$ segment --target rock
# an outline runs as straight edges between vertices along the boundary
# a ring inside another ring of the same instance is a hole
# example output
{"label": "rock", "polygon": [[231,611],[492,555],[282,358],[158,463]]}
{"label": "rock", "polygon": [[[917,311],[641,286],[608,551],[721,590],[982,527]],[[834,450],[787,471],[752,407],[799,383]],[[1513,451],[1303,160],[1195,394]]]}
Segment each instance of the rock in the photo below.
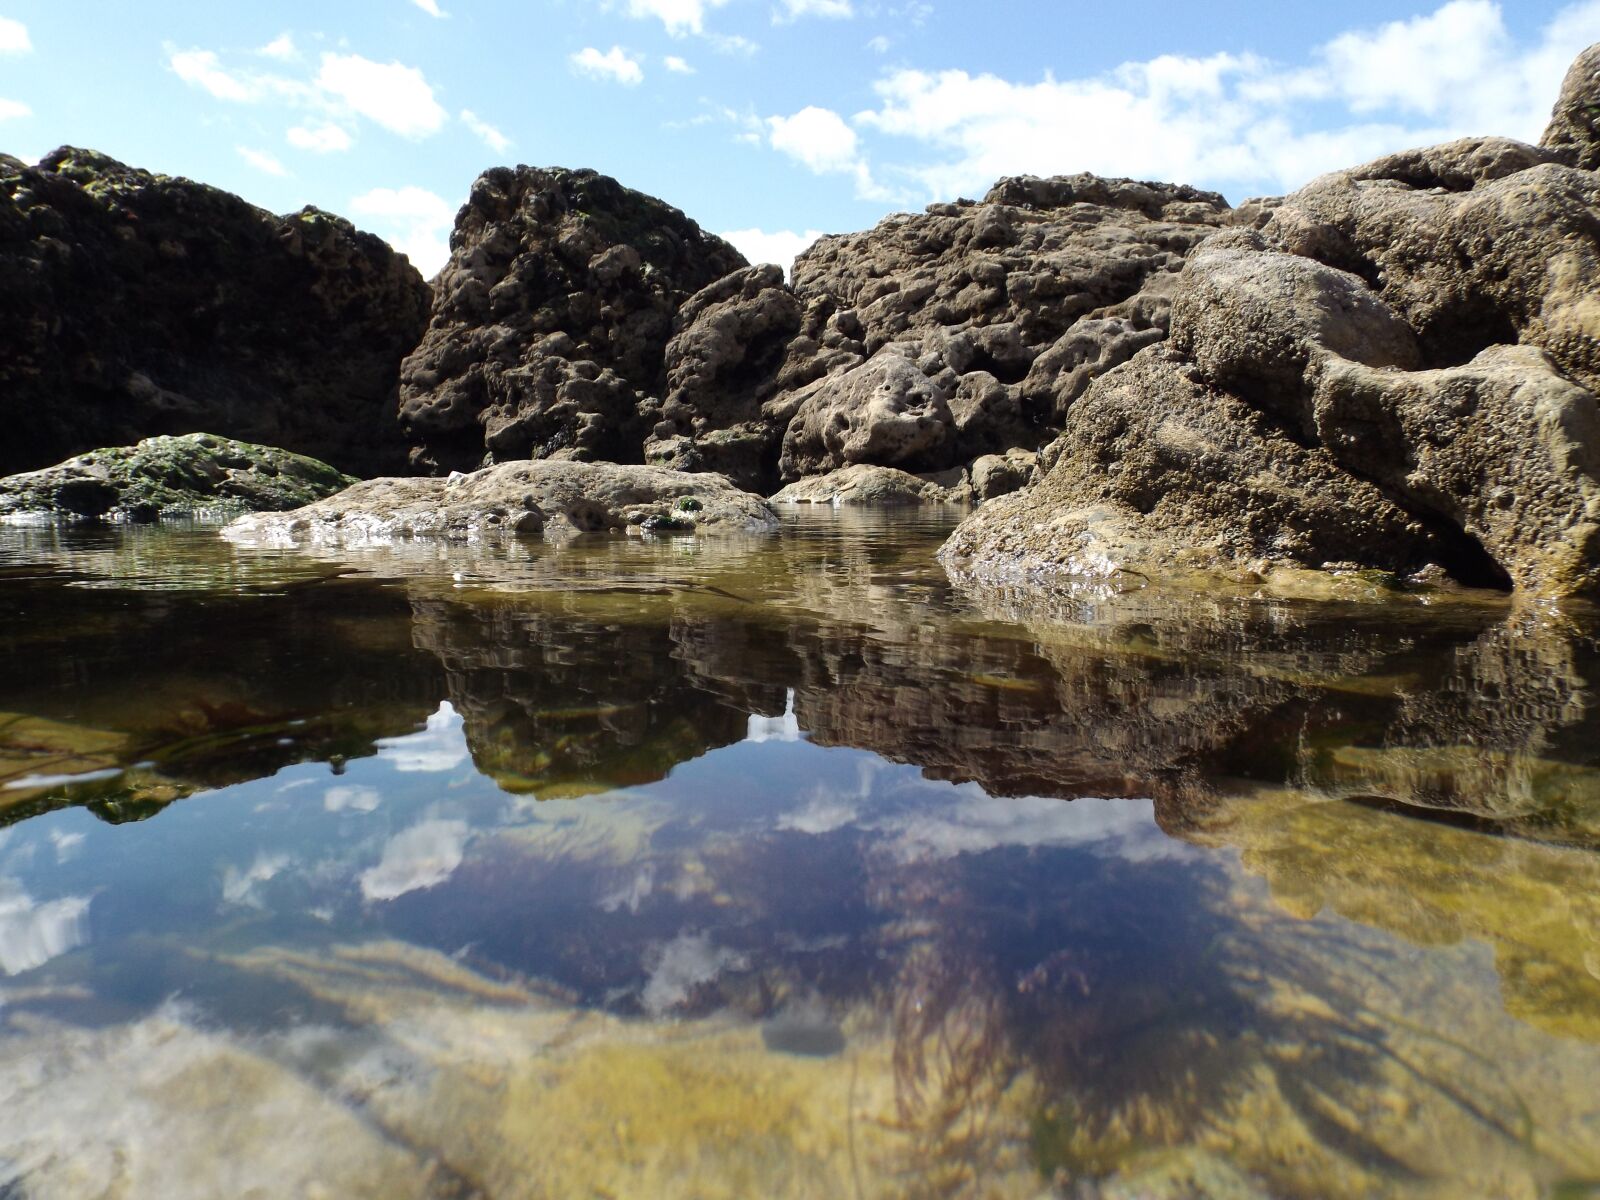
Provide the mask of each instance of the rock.
{"label": "rock", "polygon": [[677,310],[695,293],[746,264],[736,251],[668,205],[590,170],[518,168],[495,168],[478,177],[456,222],[451,260],[438,276],[431,326],[402,368],[400,412],[414,467],[430,471],[469,470],[485,464],[532,457],[639,462],[648,425],[639,405],[662,392],[665,352]]}
{"label": "rock", "polygon": [[1578,57],[1566,75],[1549,124],[1541,140],[1541,146],[1553,151],[1567,164],[1588,171],[1600,170],[1600,44],[1590,47]]}
{"label": "rock", "polygon": [[1038,469],[1039,454],[1032,451],[1013,449],[1002,455],[986,455],[974,460],[969,471],[969,483],[974,501],[981,502],[1017,491],[1032,482]]}
{"label": "rock", "polygon": [[812,503],[857,507],[884,507],[929,504],[961,504],[970,502],[972,492],[960,467],[938,474],[915,475],[895,468],[864,464],[854,464],[822,475],[803,478],[782,489],[771,498],[773,505]]}
{"label": "rock", "polygon": [[915,471],[941,470],[952,465],[954,422],[950,406],[952,376],[929,376],[910,358],[892,352],[877,355],[857,368],[823,378],[806,391],[785,434],[779,468],[782,478],[793,479],[857,463],[892,466]]}
{"label": "rock", "polygon": [[133,446],[94,450],[49,468],[0,479],[0,519],[34,516],[149,520],[157,517],[296,508],[334,494],[356,481],[321,462],[271,447],[254,445],[202,433],[148,438]]}
{"label": "rock", "polygon": [[95,152],[67,147],[48,154],[33,168],[10,158],[0,164],[0,420],[7,432],[0,450],[0,474],[32,470],[100,446],[132,443],[146,436],[200,431],[281,448],[361,473],[398,469],[405,457],[394,416],[399,362],[426,328],[430,289],[404,257],[339,217],[311,208],[279,218],[219,189],[138,170]]}
{"label": "rock", "polygon": [[1061,576],[1117,586],[1142,586],[1151,576],[1230,571],[1236,575],[1351,561],[1404,575],[1420,569],[1446,552],[1424,525],[1384,496],[1377,487],[1344,474],[1326,449],[1299,445],[1277,422],[1233,395],[1209,386],[1174,348],[1156,345],[1103,378],[1072,408],[1054,468],[1033,488],[986,503],[960,526],[939,553],[949,567],[994,578],[1028,575]]}
{"label": "rock", "polygon": [[[942,553],[949,566],[987,578],[1034,574],[1102,587],[1135,587],[1157,574],[1223,575],[1316,591],[1303,570],[1376,571],[1557,597],[1600,593],[1600,175],[1557,160],[1578,161],[1567,141],[1537,147],[1478,137],[1407,152],[1321,177],[1279,203],[1255,205],[1245,225],[1220,234],[1193,253],[1171,285],[1170,338],[1098,377],[1070,408],[1061,437],[1041,454],[1048,473],[1030,490],[984,506],[956,531]],[[1582,92],[1599,46],[1580,58],[1556,111]]]}
{"label": "rock", "polygon": [[650,467],[555,460],[502,464],[447,478],[383,478],[360,482],[329,498],[285,514],[253,514],[228,525],[223,536],[241,545],[288,546],[296,543],[358,545],[415,537],[469,538],[496,533],[553,538],[642,527],[653,520],[661,532],[731,533],[768,531],[776,527],[777,517],[765,502],[713,474],[691,474]]}
{"label": "rock", "polygon": [[647,450],[648,460],[690,469],[721,469],[762,490],[856,462],[914,471],[938,471],[1017,448],[1033,450],[1054,436],[1069,405],[1095,377],[1165,336],[1170,291],[1164,285],[1190,248],[1229,223],[1229,209],[1219,196],[1189,188],[1083,176],[1003,179],[981,203],[933,205],[926,214],[890,216],[869,232],[824,238],[797,260],[791,289],[772,268],[756,268],[719,282],[681,309],[677,333],[667,353],[669,392]]}
{"label": "rock", "polygon": [[1564,374],[1593,391],[1600,383],[1600,324],[1593,280],[1600,277],[1600,176],[1552,162],[1553,153],[1499,139],[1469,139],[1387,158],[1356,169],[1324,175],[1285,200],[1260,231],[1272,248],[1314,259],[1360,276],[1416,333],[1426,367],[1460,366],[1490,344],[1532,344],[1548,352]]}

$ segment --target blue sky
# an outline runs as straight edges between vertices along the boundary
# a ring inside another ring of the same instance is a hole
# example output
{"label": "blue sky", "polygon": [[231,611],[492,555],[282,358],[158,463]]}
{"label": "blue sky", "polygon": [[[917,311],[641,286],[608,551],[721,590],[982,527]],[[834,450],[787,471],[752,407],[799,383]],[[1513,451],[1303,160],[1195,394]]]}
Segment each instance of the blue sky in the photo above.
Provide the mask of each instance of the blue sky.
{"label": "blue sky", "polygon": [[31,161],[61,143],[93,147],[135,165],[214,183],[278,212],[315,202],[391,239],[429,274],[442,263],[452,216],[478,171],[501,162],[594,167],[673,203],[756,258],[787,261],[814,232],[864,229],[888,212],[981,193],[1001,174],[1094,171],[1216,187],[1232,199],[1288,191],[1318,173],[1408,146],[1483,132],[1537,139],[1570,58],[1600,37],[1600,0],[1452,0],[1430,3],[1199,2],[1108,5],[1100,0],[364,0],[243,4],[168,0],[0,0],[0,148]]}

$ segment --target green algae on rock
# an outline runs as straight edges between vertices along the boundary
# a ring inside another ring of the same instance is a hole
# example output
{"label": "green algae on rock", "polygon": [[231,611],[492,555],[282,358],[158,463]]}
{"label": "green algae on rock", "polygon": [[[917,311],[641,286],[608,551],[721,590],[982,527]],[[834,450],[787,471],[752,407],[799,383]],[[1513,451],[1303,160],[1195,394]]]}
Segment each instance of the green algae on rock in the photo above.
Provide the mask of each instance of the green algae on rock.
{"label": "green algae on rock", "polygon": [[317,460],[272,447],[236,441],[206,433],[149,437],[132,446],[97,449],[53,466],[0,479],[0,520],[43,516],[76,520],[149,520],[174,516],[224,516],[247,511],[298,508],[348,487],[354,479]]}

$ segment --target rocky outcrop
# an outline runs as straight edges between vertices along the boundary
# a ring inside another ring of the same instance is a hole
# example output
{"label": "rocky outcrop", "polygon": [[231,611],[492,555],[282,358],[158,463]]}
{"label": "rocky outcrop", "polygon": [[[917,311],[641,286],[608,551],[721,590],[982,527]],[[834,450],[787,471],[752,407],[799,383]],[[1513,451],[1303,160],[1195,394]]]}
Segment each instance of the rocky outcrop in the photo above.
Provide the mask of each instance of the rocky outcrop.
{"label": "rocky outcrop", "polygon": [[1186,252],[1230,220],[1222,198],[1192,188],[1081,176],[1003,179],[982,201],[933,205],[924,214],[891,216],[866,233],[824,238],[796,261],[792,289],[770,268],[721,281],[682,310],[668,361],[674,384],[645,448],[648,459],[696,469],[710,464],[764,488],[853,465],[890,466],[918,474],[969,465],[982,456],[1038,447],[1049,439],[1091,379],[1165,336],[1169,295],[1163,278],[1178,269]]}
{"label": "rocky outcrop", "polygon": [[403,365],[400,416],[415,468],[440,472],[520,459],[555,458],[641,462],[642,401],[662,394],[664,355],[676,312],[690,296],[746,264],[737,251],[670,206],[591,171],[521,167],[492,169],[479,177],[457,219],[450,261],[434,282],[437,294],[428,333]]}
{"label": "rocky outcrop", "polygon": [[[1303,568],[1366,568],[1549,595],[1600,594],[1600,175],[1572,165],[1582,153],[1552,134],[1553,149],[1482,137],[1411,151],[1319,178],[1281,202],[1250,207],[1253,228],[1224,232],[1193,253],[1172,284],[1171,338],[1099,378],[1069,412],[1047,476],[1033,490],[987,506],[958,530],[942,553],[957,568],[995,577],[1024,573],[1121,582],[1182,570],[1287,579]],[[1555,124],[1580,95],[1592,49],[1570,77]]]}
{"label": "rocky outcrop", "polygon": [[823,239],[797,261],[792,286],[775,265],[746,267],[735,251],[663,203],[589,171],[496,168],[480,177],[458,219],[450,264],[440,275],[431,329],[403,368],[401,418],[416,468],[436,472],[528,458],[635,463],[724,474],[744,488],[769,493],[783,483],[853,465],[888,466],[919,474],[969,466],[984,456],[1038,448],[1058,432],[1063,414],[1092,378],[1165,336],[1170,293],[1163,283],[1193,246],[1230,221],[1221,197],[1186,187],[1083,176],[1003,179],[981,202],[964,201],[888,218],[869,232]]}
{"label": "rocky outcrop", "polygon": [[776,528],[777,518],[762,498],[740,491],[720,476],[669,471],[654,467],[563,461],[522,462],[502,464],[447,478],[382,478],[361,482],[327,499],[287,513],[244,516],[224,529],[224,536],[239,544],[274,546],[301,543],[353,546],[414,537],[471,538],[496,533],[554,538],[635,528],[654,533],[759,532]]}
{"label": "rocky outcrop", "polygon": [[95,450],[47,469],[0,478],[0,519],[36,516],[75,519],[152,520],[161,517],[292,509],[317,501],[350,486],[355,480],[316,460],[271,448],[203,434],[150,437],[130,447]]}
{"label": "rocky outcrop", "polygon": [[101,446],[133,443],[144,436],[202,431],[283,448],[358,474],[397,469],[405,455],[394,419],[399,362],[427,326],[428,286],[402,255],[338,217],[310,208],[280,218],[216,188],[138,170],[91,151],[63,147],[29,168],[12,158],[0,160],[0,420],[7,433],[0,447],[0,475],[35,469]]}

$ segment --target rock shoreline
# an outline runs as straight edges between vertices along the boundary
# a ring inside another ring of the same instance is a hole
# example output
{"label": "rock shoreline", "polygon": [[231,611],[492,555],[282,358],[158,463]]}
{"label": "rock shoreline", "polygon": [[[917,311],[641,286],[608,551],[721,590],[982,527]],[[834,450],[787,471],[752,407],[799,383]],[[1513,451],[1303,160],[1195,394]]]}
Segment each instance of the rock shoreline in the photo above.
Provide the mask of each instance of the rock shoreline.
{"label": "rock shoreline", "polygon": [[[194,428],[238,436],[241,424],[282,436],[257,438],[374,475],[399,465],[437,477],[531,462],[690,473],[710,489],[786,503],[978,505],[941,552],[954,572],[1060,583],[1205,576],[1251,582],[1366,571],[1415,585],[1443,581],[1549,597],[1600,595],[1600,45],[1572,64],[1541,145],[1485,136],[1402,152],[1315,179],[1292,195],[1241,204],[1185,185],[1081,176],[1003,178],[985,196],[889,217],[867,232],[824,237],[785,272],[745,260],[678,210],[591,170],[502,166],[480,176],[458,216],[450,260],[430,289],[383,243],[315,209],[278,219],[219,192],[68,147],[33,166],[0,159],[0,274],[9,320],[0,336],[0,407],[18,432],[0,469],[40,468],[45,447]],[[413,534],[487,528],[499,494],[487,491],[476,517],[455,503],[450,485],[383,483],[352,494],[347,505],[402,504]],[[167,294],[147,296],[130,282],[145,261],[162,261]],[[169,308],[225,276],[222,298],[178,319]],[[109,329],[109,302],[151,319]],[[247,387],[236,362],[267,362]],[[606,528],[634,521],[607,508]]]}

